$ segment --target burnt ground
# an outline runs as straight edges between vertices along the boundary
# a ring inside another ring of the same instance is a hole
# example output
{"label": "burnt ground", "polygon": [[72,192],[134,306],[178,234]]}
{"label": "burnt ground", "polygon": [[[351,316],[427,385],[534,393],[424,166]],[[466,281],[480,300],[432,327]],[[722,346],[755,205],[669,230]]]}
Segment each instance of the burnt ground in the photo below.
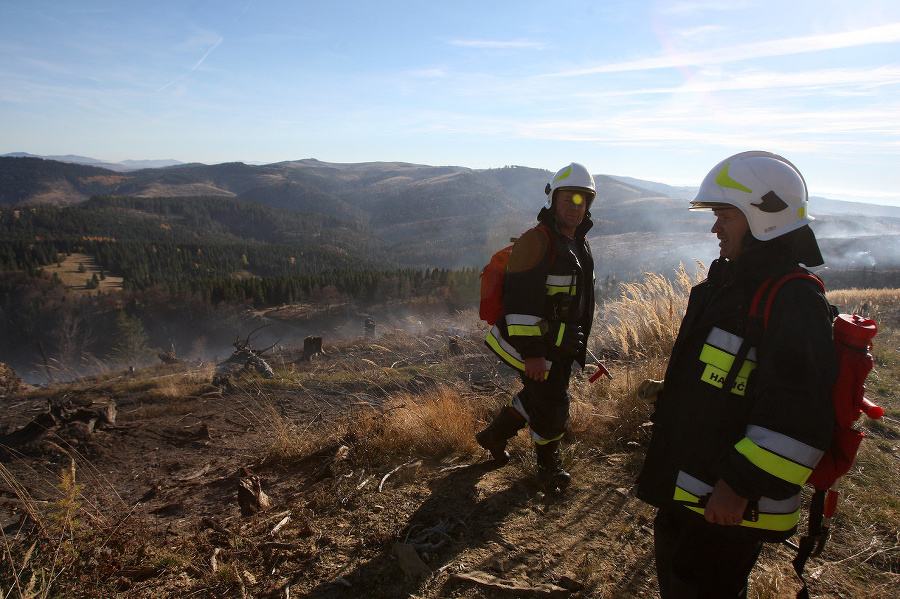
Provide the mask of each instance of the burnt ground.
{"label": "burnt ground", "polygon": [[[476,445],[438,460],[414,455],[411,459],[357,455],[351,433],[289,460],[263,460],[280,425],[289,420],[295,432],[322,432],[359,403],[376,402],[393,391],[383,385],[349,392],[311,377],[301,386],[263,389],[259,381],[238,382],[230,390],[204,383],[167,402],[149,392],[150,381],[181,376],[178,365],[136,373],[136,380],[101,393],[117,403],[117,423],[91,429],[84,422],[71,422],[24,436],[21,427],[47,411],[47,401],[75,400],[101,387],[89,382],[0,399],[0,419],[6,427],[2,463],[38,506],[59,496],[59,474],[74,462],[86,512],[103,513],[103,518],[85,518],[105,540],[86,563],[82,580],[62,581],[69,597],[302,597],[321,598],[402,597],[656,597],[651,537],[653,511],[628,493],[641,460],[641,447],[610,455],[584,448],[565,457],[574,482],[565,492],[548,491],[535,484],[531,453],[523,431],[513,443],[513,461],[497,469]],[[789,565],[791,551],[784,546],[768,546],[753,578],[758,597],[793,597],[798,587]],[[813,597],[858,597],[857,582],[840,566],[815,569]],[[6,540],[29,534],[24,507],[7,479],[0,487]],[[272,506],[251,515],[242,515],[237,498],[241,482],[255,475]],[[314,368],[321,373],[350,358],[338,351],[314,359]],[[378,350],[347,346],[354,359],[377,361]],[[486,371],[462,382],[474,393],[484,393]],[[482,355],[468,361],[470,367],[489,362]],[[895,596],[889,588],[865,596]],[[112,543],[124,530],[130,538]]]}

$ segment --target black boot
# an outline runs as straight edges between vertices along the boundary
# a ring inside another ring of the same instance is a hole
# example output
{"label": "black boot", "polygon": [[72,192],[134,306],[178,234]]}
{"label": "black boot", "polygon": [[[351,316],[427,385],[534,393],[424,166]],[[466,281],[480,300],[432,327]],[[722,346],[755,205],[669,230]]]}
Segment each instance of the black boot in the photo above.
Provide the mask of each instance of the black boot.
{"label": "black boot", "polygon": [[476,434],[475,438],[479,445],[490,452],[494,461],[501,465],[505,464],[510,460],[510,455],[506,450],[507,441],[517,433],[526,423],[525,419],[511,406],[504,406],[488,427]]}
{"label": "black boot", "polygon": [[535,450],[537,461],[538,476],[539,480],[549,488],[557,488],[564,489],[570,483],[571,475],[562,468],[559,456],[559,450],[560,440],[543,443],[535,443]]}

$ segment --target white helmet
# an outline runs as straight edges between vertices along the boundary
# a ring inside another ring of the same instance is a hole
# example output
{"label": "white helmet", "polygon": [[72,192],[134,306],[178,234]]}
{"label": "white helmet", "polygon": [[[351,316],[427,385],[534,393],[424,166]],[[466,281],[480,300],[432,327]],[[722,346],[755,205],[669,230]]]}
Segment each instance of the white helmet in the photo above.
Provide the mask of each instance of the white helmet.
{"label": "white helmet", "polygon": [[545,190],[547,197],[545,208],[550,209],[552,205],[553,197],[556,190],[573,190],[580,191],[586,194],[587,204],[588,211],[596,193],[594,180],[589,172],[582,164],[573,162],[559,170],[546,185]]}
{"label": "white helmet", "polygon": [[764,151],[750,151],[737,154],[722,161],[711,170],[703,181],[696,196],[691,202],[691,209],[712,209],[729,205],[740,209],[747,218],[751,232],[755,238],[761,241],[767,241],[802,227],[814,219],[808,213],[808,195],[805,181],[796,167],[783,157]]}

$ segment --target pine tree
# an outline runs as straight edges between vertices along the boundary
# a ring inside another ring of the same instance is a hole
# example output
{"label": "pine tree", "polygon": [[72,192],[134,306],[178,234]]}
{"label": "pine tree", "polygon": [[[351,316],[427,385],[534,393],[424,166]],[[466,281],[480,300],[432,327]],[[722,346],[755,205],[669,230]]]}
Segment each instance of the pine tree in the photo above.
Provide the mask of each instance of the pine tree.
{"label": "pine tree", "polygon": [[130,316],[123,310],[118,313],[115,323],[115,335],[112,352],[115,358],[123,364],[135,366],[148,359],[152,356],[153,350],[148,347],[149,337],[139,317]]}

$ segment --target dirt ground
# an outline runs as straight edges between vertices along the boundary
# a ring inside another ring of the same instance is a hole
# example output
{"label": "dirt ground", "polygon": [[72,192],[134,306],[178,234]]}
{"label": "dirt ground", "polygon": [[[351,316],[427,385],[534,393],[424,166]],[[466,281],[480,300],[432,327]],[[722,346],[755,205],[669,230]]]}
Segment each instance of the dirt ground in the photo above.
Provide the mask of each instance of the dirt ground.
{"label": "dirt ground", "polygon": [[[0,400],[3,464],[38,502],[55,497],[60,474],[75,459],[77,480],[98,510],[136,522],[147,541],[143,554],[111,561],[103,588],[116,589],[107,596],[161,599],[167,597],[395,598],[578,597],[624,598],[657,596],[652,549],[652,509],[629,495],[641,458],[641,449],[609,456],[587,450],[564,456],[574,481],[563,493],[541,489],[534,480],[533,455],[522,431],[512,445],[513,460],[503,468],[493,468],[485,452],[455,455],[441,461],[415,460],[369,467],[339,442],[297,462],[262,467],[259,456],[271,443],[275,420],[287,416],[302,431],[330,425],[332,417],[365,393],[348,396],[312,384],[268,393],[266,402],[252,385],[224,392],[212,386],[181,404],[181,409],[147,410],[153,400],[134,384],[129,393],[114,397],[118,412],[117,424],[92,431],[81,421],[26,436],[20,428],[47,410],[46,398],[8,397]],[[793,597],[799,587],[790,570],[790,549],[768,545],[753,577],[758,597]],[[852,581],[836,568],[814,570],[814,597],[856,597]],[[242,515],[237,499],[241,485],[255,475],[272,506],[253,515]],[[0,499],[5,535],[16,535],[24,510],[8,484],[1,484]],[[194,561],[165,562],[166,554],[195,556]],[[175,372],[155,371],[137,376],[179,378]],[[78,402],[79,390],[69,387],[64,398]],[[280,415],[271,412],[273,395]],[[325,361],[344,358],[332,353]]]}

